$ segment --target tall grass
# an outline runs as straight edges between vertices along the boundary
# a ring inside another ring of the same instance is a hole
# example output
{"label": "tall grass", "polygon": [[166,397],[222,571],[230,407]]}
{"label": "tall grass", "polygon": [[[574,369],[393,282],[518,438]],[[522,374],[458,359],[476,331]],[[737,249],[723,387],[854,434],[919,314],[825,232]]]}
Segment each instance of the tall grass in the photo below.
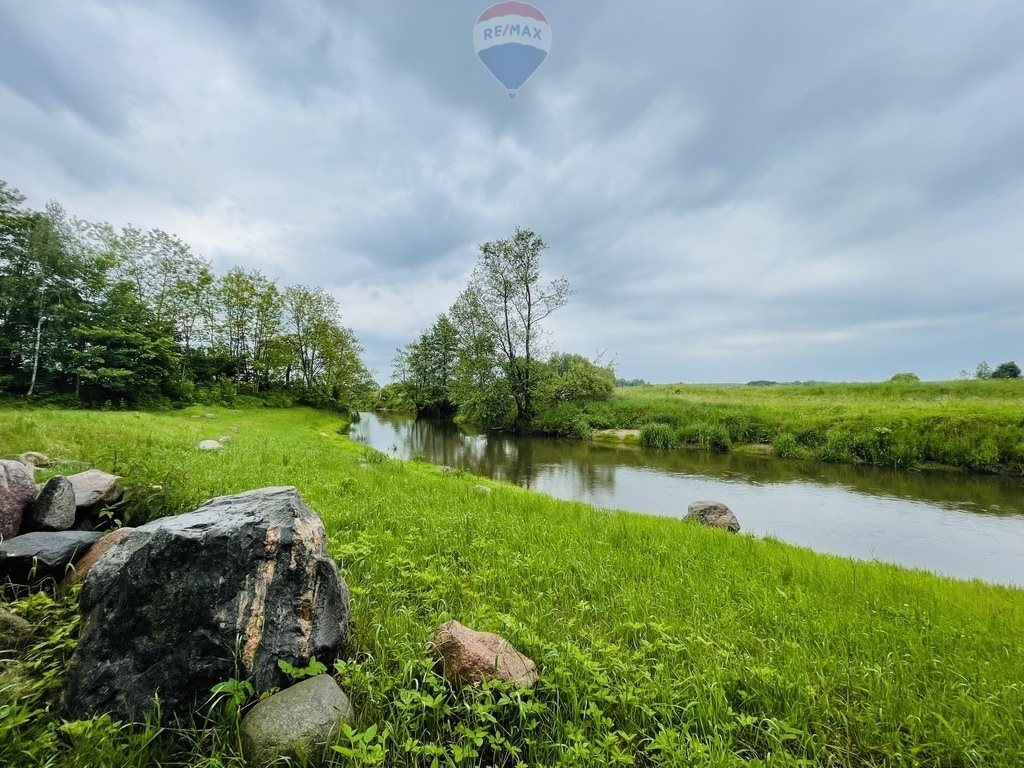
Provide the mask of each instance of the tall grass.
{"label": "tall grass", "polygon": [[901,469],[933,462],[978,471],[1024,473],[1024,380],[990,380],[934,383],[890,382],[879,384],[841,384],[761,386],[672,385],[621,388],[608,400],[582,404],[580,413],[592,429],[638,429],[653,422],[670,426],[683,443],[725,451],[731,446],[756,443],[774,445],[779,455],[844,463],[862,462]]}
{"label": "tall grass", "polygon": [[[326,521],[329,547],[353,592],[353,654],[333,670],[353,697],[359,721],[339,736],[334,765],[909,766],[1019,766],[1023,738],[1024,592],[817,554],[772,540],[730,535],[668,519],[609,513],[498,484],[486,495],[475,492],[479,477],[440,474],[430,465],[392,461],[345,440],[330,415],[297,409],[271,412],[218,411],[215,421],[178,414],[0,411],[0,453],[37,449],[121,472],[134,490],[122,512],[136,518],[187,511],[208,497],[268,485],[293,484]],[[177,732],[94,720],[68,726],[53,719],[52,708],[74,635],[75,607],[37,597],[13,607],[39,624],[33,648],[4,663],[0,687],[0,765],[239,765],[231,723],[221,719]],[[513,691],[499,685],[456,691],[434,673],[424,641],[433,626],[450,618],[502,634],[539,662],[541,681],[535,691]],[[223,452],[205,455],[192,449],[198,439],[225,434],[232,425],[239,432]]]}

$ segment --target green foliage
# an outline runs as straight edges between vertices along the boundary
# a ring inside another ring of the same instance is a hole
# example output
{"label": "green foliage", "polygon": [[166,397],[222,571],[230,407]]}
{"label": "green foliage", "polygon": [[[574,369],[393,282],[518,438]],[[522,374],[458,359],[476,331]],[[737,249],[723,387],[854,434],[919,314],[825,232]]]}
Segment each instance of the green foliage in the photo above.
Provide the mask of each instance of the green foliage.
{"label": "green foliage", "polygon": [[[434,466],[392,461],[333,435],[338,417],[310,410],[216,411],[221,424],[240,428],[230,450],[214,457],[191,450],[206,424],[187,413],[144,413],[0,409],[0,454],[33,447],[119,472],[138,488],[167,482],[160,513],[187,511],[208,497],[281,482],[282,471],[324,519],[328,545],[353,593],[352,654],[330,668],[355,704],[357,720],[333,742],[328,766],[713,765],[725,768],[821,766],[1016,766],[1023,730],[1024,592],[817,554],[779,542],[679,524],[677,520],[597,510],[497,483],[486,497],[474,492],[478,477],[440,476]],[[117,723],[101,718],[64,725],[54,715],[61,679],[78,633],[77,602],[39,595],[9,605],[37,628],[29,648],[0,662],[0,765],[243,767],[236,741],[238,717],[255,697],[240,679],[215,688],[206,717],[176,729]],[[440,677],[423,642],[435,625],[452,618],[505,637],[539,664],[541,681],[533,691],[492,684],[458,689]],[[850,426],[848,450],[893,450],[899,419],[888,436]],[[736,420],[734,429],[760,429],[759,422]],[[1013,389],[1016,382],[981,382]]]}
{"label": "green foliage", "polygon": [[799,444],[796,437],[792,433],[786,432],[779,435],[774,441],[773,446],[776,455],[782,458],[794,459],[795,458],[805,458],[807,454]]}
{"label": "green foliage", "polygon": [[578,409],[570,403],[559,403],[541,409],[534,421],[532,427],[533,431],[547,435],[579,439],[587,438],[590,434],[590,426],[585,416],[580,413]]}
{"label": "green foliage", "polygon": [[55,203],[42,212],[25,210],[20,194],[0,181],[0,391],[45,400],[63,396],[91,406],[165,407],[175,402],[233,405],[236,396],[288,391],[291,400],[339,410],[368,407],[375,401],[377,387],[361,358],[363,352],[353,332],[341,324],[338,302],[323,289],[295,285],[283,290],[259,272],[234,268],[218,278],[208,262],[177,237],[157,229],[144,232],[130,226],[119,229],[70,217]]}
{"label": "green foliage", "polygon": [[581,355],[569,353],[557,353],[550,356],[538,373],[539,384],[536,398],[541,408],[547,408],[562,403],[577,401],[607,399],[615,389],[615,375],[612,366],[602,366]]}
{"label": "green foliage", "polygon": [[416,412],[417,408],[407,385],[401,382],[392,382],[380,388],[373,410],[390,410],[402,412]]}
{"label": "green foliage", "polygon": [[318,660],[313,655],[305,667],[300,667],[293,665],[282,659],[278,659],[278,666],[292,681],[296,681],[324,674],[327,670],[327,666]]}
{"label": "green foliage", "polygon": [[[518,227],[512,237],[482,244],[475,269],[465,290],[461,293],[447,315],[443,315],[416,340],[397,352],[393,365],[393,374],[420,412],[456,416],[456,421],[488,430],[529,430],[539,412],[571,399],[607,397],[614,387],[614,373],[575,355],[555,355],[547,365],[539,358],[544,319],[567,303],[570,289],[564,277],[543,283],[541,273],[541,256],[548,246],[536,233]],[[555,425],[557,435],[566,433],[567,422],[554,414],[545,420]],[[573,419],[575,432],[582,433],[583,419]]]}
{"label": "green foliage", "polygon": [[994,369],[991,374],[991,378],[996,379],[1016,379],[1021,377],[1021,369],[1015,362],[1009,361],[1001,364]]}
{"label": "green foliage", "polygon": [[889,380],[890,383],[920,383],[920,377],[915,373],[911,372],[895,373]]}
{"label": "green foliage", "polygon": [[639,443],[642,447],[661,449],[670,449],[675,447],[679,441],[677,435],[670,425],[659,423],[650,423],[644,425],[640,428]]}
{"label": "green foliage", "polygon": [[871,384],[812,384],[763,387],[700,385],[681,385],[621,388],[610,399],[575,404],[594,430],[633,430],[655,421],[672,426],[681,442],[712,450],[729,450],[731,445],[773,444],[776,454],[841,463],[861,462],[906,469],[931,462],[979,471],[1024,472],[1020,381],[987,379],[929,383],[906,381]]}

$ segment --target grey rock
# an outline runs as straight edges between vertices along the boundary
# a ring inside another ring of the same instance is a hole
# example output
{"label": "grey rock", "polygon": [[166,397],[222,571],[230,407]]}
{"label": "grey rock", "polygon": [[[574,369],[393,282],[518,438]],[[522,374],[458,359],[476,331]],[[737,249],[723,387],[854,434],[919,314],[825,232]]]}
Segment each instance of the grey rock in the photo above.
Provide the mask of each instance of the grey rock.
{"label": "grey rock", "polygon": [[0,538],[9,539],[17,535],[27,508],[36,496],[36,488],[32,472],[21,461],[9,460],[0,460]]}
{"label": "grey rock", "polygon": [[217,417],[218,416],[214,413],[208,412],[203,414],[203,418],[210,419],[216,419]]}
{"label": "grey rock", "polygon": [[118,719],[137,720],[153,708],[154,697],[158,692],[164,722],[196,712],[216,683],[234,677],[248,678],[258,693],[287,683],[277,660],[305,666],[313,655],[328,664],[345,651],[349,612],[348,590],[325,549],[325,532],[319,517],[305,505],[294,488],[267,488],[212,500],[193,513],[159,519],[135,529],[94,564],[84,581],[80,599],[83,618],[80,640],[65,678],[61,712],[73,720],[108,712]]}
{"label": "grey rock", "polygon": [[725,504],[715,501],[695,501],[689,505],[687,514],[683,520],[698,522],[703,525],[725,529],[735,533],[740,530],[740,525],[734,514]]}
{"label": "grey rock", "polygon": [[198,443],[196,447],[198,451],[217,451],[222,449],[223,447],[217,440],[203,440]]}
{"label": "grey rock", "polygon": [[30,525],[35,530],[44,530],[57,531],[66,530],[74,526],[76,515],[76,497],[73,485],[65,476],[55,476],[45,484],[30,508]]}
{"label": "grey rock", "polygon": [[112,474],[95,469],[91,469],[67,477],[71,482],[74,490],[76,507],[80,509],[88,509],[118,501],[123,493],[118,482],[120,478]]}
{"label": "grey rock", "polygon": [[27,620],[0,608],[0,652],[17,650],[27,644],[32,632],[32,626]]}
{"label": "grey rock", "polygon": [[484,495],[489,495],[492,493],[492,489],[490,487],[483,485],[475,485],[473,489],[477,494]]}
{"label": "grey rock", "polygon": [[79,557],[84,556],[93,543],[102,537],[102,533],[85,531],[60,531],[56,532],[33,532],[14,537],[0,543],[0,581],[9,580],[17,584],[29,584],[51,576],[62,576],[65,568]]}
{"label": "grey rock", "polygon": [[222,435],[217,438],[217,442],[224,444],[229,443],[232,439],[232,435]]}
{"label": "grey rock", "polygon": [[240,729],[244,755],[249,765],[262,768],[282,758],[319,764],[326,747],[338,731],[341,723],[353,723],[354,715],[349,699],[330,675],[322,674],[295,684],[256,704],[243,720]]}
{"label": "grey rock", "polygon": [[47,455],[34,451],[28,451],[19,455],[19,460],[24,464],[36,467],[50,467],[51,461]]}

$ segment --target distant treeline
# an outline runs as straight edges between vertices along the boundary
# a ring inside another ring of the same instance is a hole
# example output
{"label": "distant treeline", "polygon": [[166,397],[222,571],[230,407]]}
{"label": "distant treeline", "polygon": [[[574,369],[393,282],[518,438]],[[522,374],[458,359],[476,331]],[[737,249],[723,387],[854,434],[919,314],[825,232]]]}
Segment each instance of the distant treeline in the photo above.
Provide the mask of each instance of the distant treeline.
{"label": "distant treeline", "polygon": [[158,229],[147,230],[86,221],[67,214],[59,204],[50,202],[45,211],[30,211],[19,191],[0,180],[0,392],[65,403],[120,406],[155,406],[196,402],[232,404],[240,396],[256,396],[281,406],[297,401],[323,407],[349,408],[373,401],[377,388],[361,358],[362,350],[353,332],[341,324],[338,302],[323,289],[299,285],[282,287],[256,270],[233,268],[219,275],[181,239]]}

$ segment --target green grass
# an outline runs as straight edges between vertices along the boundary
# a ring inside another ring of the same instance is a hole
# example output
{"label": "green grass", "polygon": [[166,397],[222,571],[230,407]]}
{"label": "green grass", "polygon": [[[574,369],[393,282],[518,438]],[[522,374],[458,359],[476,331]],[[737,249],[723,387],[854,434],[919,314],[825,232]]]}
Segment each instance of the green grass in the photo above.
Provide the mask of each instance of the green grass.
{"label": "green grass", "polygon": [[[473,490],[481,479],[385,458],[341,437],[335,417],[306,409],[274,411],[217,411],[217,420],[191,418],[193,412],[157,414],[0,410],[0,454],[35,449],[124,473],[134,491],[123,514],[154,515],[190,510],[208,497],[268,485],[293,484],[326,521],[330,549],[353,593],[354,656],[338,664],[336,673],[353,698],[359,723],[340,737],[336,765],[937,766],[1019,766],[1024,742],[1024,591],[948,580],[891,566],[850,561],[744,535],[731,535],[667,519],[610,513],[497,484],[487,496]],[[75,634],[75,605],[37,596],[14,607],[39,625],[34,647],[5,662],[0,685],[0,765],[97,766],[146,765],[240,766],[230,708],[220,706],[204,727],[174,731],[104,721],[61,724],[50,714]],[[431,629],[449,618],[503,634],[540,664],[541,681],[535,691],[453,690],[433,672],[424,641]],[[232,425],[240,431],[222,453],[202,454],[192,450],[198,439],[227,434]]]}
{"label": "green grass", "polygon": [[778,456],[844,463],[862,462],[899,468],[939,464],[978,471],[1024,473],[1024,380],[989,380],[929,383],[823,384],[765,386],[719,385],[667,385],[621,388],[608,400],[582,404],[582,415],[592,429],[638,429],[657,422],[675,429],[677,442],[713,450],[752,444],[772,444]]}

